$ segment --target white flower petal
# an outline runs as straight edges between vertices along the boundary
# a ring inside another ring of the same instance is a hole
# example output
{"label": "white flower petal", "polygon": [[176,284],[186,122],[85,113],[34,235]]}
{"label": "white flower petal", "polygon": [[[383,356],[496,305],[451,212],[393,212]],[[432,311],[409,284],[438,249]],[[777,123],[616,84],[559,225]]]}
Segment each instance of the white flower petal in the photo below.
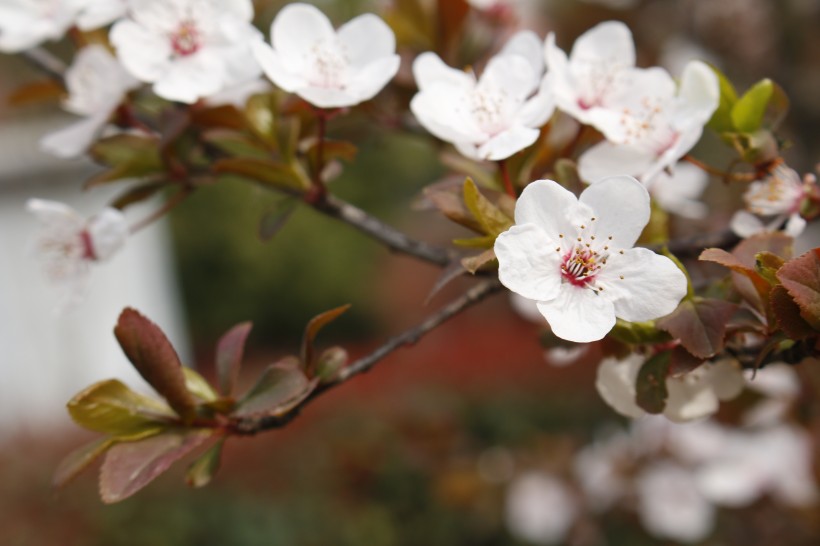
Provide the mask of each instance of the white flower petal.
{"label": "white flower petal", "polygon": [[708,212],[707,205],[697,200],[709,182],[709,176],[701,169],[689,163],[681,162],[676,167],[671,177],[662,171],[651,181],[650,192],[660,206],[667,211],[688,218],[696,219],[705,218]]}
{"label": "white flower petal", "polygon": [[707,123],[718,106],[720,101],[720,93],[718,80],[713,70],[707,65],[700,61],[691,61],[684,70],[678,94],[680,105],[675,117],[678,128],[696,126],[701,127]]}
{"label": "white flower petal", "polygon": [[[396,48],[395,36],[390,28],[382,19],[372,14],[364,14],[353,19],[340,27],[337,32],[338,39],[353,70],[360,69],[384,57],[389,57],[394,55]],[[385,83],[395,75],[395,70],[390,77],[386,78]]]}
{"label": "white flower petal", "polygon": [[502,49],[499,54],[503,56],[512,54],[521,56],[527,60],[536,76],[539,77],[543,74],[545,66],[544,65],[543,42],[534,32],[527,30],[523,30],[518,32],[509,39]]}
{"label": "white flower petal", "polygon": [[598,366],[595,386],[602,399],[611,407],[619,413],[627,417],[636,418],[643,416],[647,413],[638,406],[635,400],[636,394],[636,382],[638,373],[644,361],[639,355],[633,354],[623,361],[612,358],[605,358]]}
{"label": "white flower petal", "polygon": [[538,301],[538,308],[547,320],[554,334],[563,339],[579,343],[596,341],[601,339],[612,329],[616,321],[613,305],[609,299],[601,296],[589,289],[563,284],[558,296],[549,301]]}
{"label": "white flower petal", "polygon": [[523,224],[532,223],[537,225],[550,237],[554,240],[560,235],[567,237],[573,237],[578,229],[571,223],[576,214],[581,208],[575,195],[552,180],[538,180],[527,185],[517,200],[515,210],[515,218],[516,224]]}
{"label": "white flower petal", "polygon": [[425,52],[418,56],[414,62],[412,69],[415,80],[419,89],[423,91],[431,85],[438,83],[445,83],[463,89],[472,89],[476,83],[475,77],[473,75],[463,71],[454,69],[448,66],[441,60],[439,56],[432,52]]}
{"label": "white flower petal", "polygon": [[620,253],[611,254],[599,276],[599,283],[604,286],[609,298],[613,301],[616,316],[628,321],[638,322],[656,319],[669,314],[675,309],[686,294],[687,288],[686,278],[682,271],[669,259],[644,248],[632,248]]}
{"label": "white flower petal", "polygon": [[647,190],[640,182],[629,176],[613,176],[598,181],[584,190],[579,198],[580,203],[587,205],[596,213],[596,220],[594,225],[596,237],[610,238],[612,248],[631,248],[650,219],[650,199]]}
{"label": "white flower petal", "polygon": [[40,145],[43,150],[58,157],[65,158],[71,158],[78,157],[87,151],[107,122],[111,112],[103,110],[95,115],[88,117],[47,135],[40,141]]}
{"label": "white flower petal", "polygon": [[124,246],[129,234],[129,227],[125,218],[121,211],[111,208],[106,208],[96,216],[90,219],[87,229],[89,234],[95,257],[98,261],[104,261],[109,259]]}
{"label": "white flower petal", "polygon": [[580,157],[578,163],[579,176],[587,183],[593,183],[605,177],[621,175],[638,176],[652,167],[655,158],[652,154],[644,149],[617,144],[604,140],[585,151]]}
{"label": "white flower petal", "polygon": [[747,238],[752,236],[765,230],[765,226],[761,220],[756,216],[744,210],[740,210],[734,214],[730,223],[730,227],[734,233],[740,237]]}
{"label": "white flower petal", "polygon": [[499,260],[499,279],[509,289],[531,300],[549,300],[557,296],[561,283],[560,274],[561,254],[555,251],[555,243],[536,224],[520,224],[512,227],[497,238],[494,247],[495,253]]}
{"label": "white flower petal", "polygon": [[746,383],[742,371],[736,360],[727,358],[716,361],[712,364],[706,364],[708,372],[708,380],[712,389],[720,400],[727,401],[735,398],[744,390]]}
{"label": "white flower petal", "polygon": [[335,36],[335,32],[329,20],[319,9],[312,5],[301,3],[287,4],[277,15],[272,24],[270,33],[273,47],[284,59],[303,59],[319,41],[332,40]]}
{"label": "white flower petal", "polygon": [[805,229],[807,225],[807,221],[801,217],[800,213],[795,213],[790,215],[784,230],[786,234],[792,237],[796,237],[802,234]]}
{"label": "white flower petal", "polygon": [[539,128],[546,124],[553,115],[555,108],[555,99],[552,88],[552,79],[548,73],[542,80],[538,93],[526,101],[517,115],[517,121],[528,127]]}
{"label": "white flower petal", "polygon": [[568,488],[556,478],[548,474],[540,472],[529,472],[516,478],[510,485],[507,495],[505,507],[505,521],[512,535],[537,544],[556,544],[562,542],[575,521],[578,511],[575,500]]}
{"label": "white flower petal", "polygon": [[631,32],[625,24],[619,21],[608,21],[599,24],[587,31],[578,38],[573,46],[569,58],[572,63],[585,62],[592,60],[605,60],[612,64],[617,64],[627,68],[635,65],[635,50]]}
{"label": "white flower petal", "polygon": [[478,152],[478,156],[484,159],[495,161],[506,159],[518,152],[530,146],[536,142],[540,134],[537,129],[533,129],[520,125],[516,125],[505,131],[498,134],[479,147]]}
{"label": "white flower petal", "polygon": [[356,102],[342,106],[351,106],[369,100],[379,93],[396,74],[400,67],[400,57],[397,55],[391,55],[382,57],[371,62],[355,73],[349,87],[349,92],[357,97]]}
{"label": "white flower petal", "polygon": [[307,85],[306,79],[301,75],[290,71],[280,59],[280,55],[267,44],[259,42],[253,42],[251,46],[253,54],[266,76],[277,86],[281,89],[288,92],[293,92],[297,89]]}
{"label": "white flower petal", "polygon": [[496,55],[490,59],[479,80],[478,85],[479,89],[487,89],[500,91],[506,98],[523,101],[534,91],[539,84],[541,75],[535,72],[526,58],[518,55]]}
{"label": "white flower petal", "polygon": [[153,88],[155,93],[159,96],[166,99],[191,104],[196,102],[199,98],[215,94],[222,89],[225,78],[224,65],[218,57],[201,52],[187,57],[176,59],[174,63],[168,67],[167,71],[155,81]]}
{"label": "white flower petal", "polygon": [[702,418],[715,413],[719,406],[719,401],[708,380],[697,377],[696,370],[678,378],[667,378],[666,383],[668,394],[663,414],[672,421],[680,423]]}
{"label": "white flower petal", "polygon": [[168,70],[172,53],[170,41],[131,20],[121,20],[112,27],[109,36],[112,44],[116,49],[119,60],[128,71],[140,80],[147,82],[154,82]]}

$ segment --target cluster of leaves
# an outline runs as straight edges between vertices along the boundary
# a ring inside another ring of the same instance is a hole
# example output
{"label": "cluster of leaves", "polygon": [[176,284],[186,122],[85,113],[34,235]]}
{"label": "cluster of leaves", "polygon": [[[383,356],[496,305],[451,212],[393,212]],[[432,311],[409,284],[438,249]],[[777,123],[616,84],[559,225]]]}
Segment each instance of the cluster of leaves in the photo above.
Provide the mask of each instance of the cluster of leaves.
{"label": "cluster of leaves", "polygon": [[107,380],[94,384],[76,395],[68,404],[69,414],[78,425],[106,436],[76,450],[67,456],[56,471],[54,481],[57,486],[63,486],[99,458],[104,456],[100,477],[100,493],[104,502],[113,503],[131,496],[168,469],[176,461],[206,445],[211,444],[189,467],[186,479],[191,486],[200,487],[208,484],[219,466],[222,447],[227,437],[249,433],[242,426],[243,421],[267,418],[281,418],[293,411],[322,384],[332,382],[347,361],[347,354],[340,346],[332,347],[317,356],[314,341],[319,331],[346,311],[350,306],[343,306],[315,316],[306,326],[300,356],[288,356],[268,366],[253,386],[240,396],[235,394],[246,341],[252,327],[250,323],[239,324],[226,333],[218,342],[215,356],[217,381],[216,389],[195,370],[183,366],[174,348],[158,326],[133,309],[123,310],[114,333],[125,354],[136,369],[163,399],[158,399],[135,392],[118,380]]}

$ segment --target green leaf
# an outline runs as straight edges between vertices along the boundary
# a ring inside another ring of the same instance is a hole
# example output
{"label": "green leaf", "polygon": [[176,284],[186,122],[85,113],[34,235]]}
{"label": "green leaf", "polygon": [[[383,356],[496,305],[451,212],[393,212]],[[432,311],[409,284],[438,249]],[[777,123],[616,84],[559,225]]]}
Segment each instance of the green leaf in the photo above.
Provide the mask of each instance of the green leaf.
{"label": "green leaf", "polygon": [[309,380],[302,369],[301,363],[296,357],[287,357],[268,367],[258,381],[245,395],[239,402],[234,413],[237,416],[262,415],[274,416],[284,414],[306,398],[317,384],[318,380]]}
{"label": "green leaf", "polygon": [[763,122],[763,118],[774,91],[774,86],[772,81],[768,79],[763,79],[747,90],[742,97],[740,97],[731,110],[731,116],[734,127],[737,131],[745,133],[751,133],[756,131],[761,128]]}
{"label": "green leaf", "polygon": [[90,430],[121,437],[132,437],[136,435],[154,434],[167,427],[168,421],[176,417],[169,407],[161,401],[136,393],[118,380],[106,380],[90,386],[73,397],[67,404],[68,411],[72,419],[79,425]]}
{"label": "green leaf", "polygon": [[139,136],[131,134],[120,134],[102,139],[92,146],[89,152],[92,158],[98,163],[111,168],[93,177],[86,183],[85,187],[89,188],[123,179],[140,178],[166,172],[159,150],[159,140],[155,137]]}
{"label": "green leaf", "polygon": [[194,450],[214,434],[213,430],[196,430],[192,431],[169,431],[153,437],[134,442],[119,443],[109,448],[101,469],[99,487],[102,500],[106,503],[114,503],[125,499],[139,491],[164,472],[175,462]]}
{"label": "green leaf", "polygon": [[215,358],[220,392],[224,395],[228,396],[232,394],[238,378],[247,338],[253,326],[251,322],[243,322],[235,326],[221,337],[217,345]]}
{"label": "green leaf", "polygon": [[125,354],[143,378],[161,395],[165,398],[177,414],[187,421],[194,417],[196,404],[186,385],[186,381],[179,358],[173,347],[159,327],[132,308],[126,308],[121,314],[114,331],[115,335]]}
{"label": "green leaf", "polygon": [[820,248],[816,248],[804,254],[785,263],[777,273],[777,277],[799,308],[801,317],[816,331],[820,331]]}
{"label": "green leaf", "polygon": [[685,300],[670,314],[657,320],[656,324],[659,329],[669,332],[674,338],[678,338],[685,349],[695,356],[702,359],[709,358],[722,351],[724,344],[727,323],[737,309],[737,305],[726,301],[714,299],[695,298]]}
{"label": "green leaf", "polygon": [[509,229],[513,222],[512,218],[509,217],[482,195],[472,179],[467,178],[464,183],[463,191],[464,197],[464,202],[467,208],[482,227],[483,231],[486,235],[496,237],[501,233]]}
{"label": "green leaf", "polygon": [[246,157],[261,159],[266,159],[270,158],[270,151],[258,142],[242,133],[236,131],[225,129],[213,129],[203,133],[201,136],[202,140],[229,156]]}
{"label": "green leaf", "polygon": [[316,370],[316,375],[323,384],[334,380],[338,374],[347,364],[349,360],[348,352],[342,346],[333,346],[322,352],[317,361]]}
{"label": "green leaf", "polygon": [[301,348],[301,358],[308,375],[312,376],[314,369],[313,365],[314,341],[320,330],[346,312],[351,306],[349,303],[320,314],[312,318],[306,326],[303,336]]}
{"label": "green leaf", "polygon": [[481,236],[483,237],[462,238],[453,240],[453,244],[461,247],[468,248],[491,249],[494,247],[496,236]]}
{"label": "green leaf", "polygon": [[141,184],[131,188],[118,196],[110,205],[111,207],[122,210],[134,204],[141,202],[150,198],[168,186],[167,180],[160,180]]}
{"label": "green leaf", "polygon": [[218,174],[235,174],[254,181],[260,184],[292,192],[301,192],[307,189],[310,185],[309,181],[290,165],[269,159],[249,158],[224,158],[213,164],[212,171]]}
{"label": "green leaf", "polygon": [[671,340],[670,336],[665,332],[658,329],[654,322],[629,322],[617,319],[615,325],[608,335],[608,336],[621,342],[633,345],[662,343]]}
{"label": "green leaf", "polygon": [[106,437],[86,444],[76,449],[63,458],[56,469],[52,479],[52,486],[59,488],[63,487],[66,485],[86,469],[105,453],[111,447],[118,441],[114,438]]}
{"label": "green leaf", "polygon": [[734,86],[723,73],[714,66],[709,66],[718,77],[720,92],[720,100],[719,105],[708,123],[708,127],[719,133],[734,131],[735,127],[732,118],[732,111],[737,101],[737,95]]}
{"label": "green leaf", "polygon": [[460,182],[455,184],[450,181],[434,184],[426,187],[423,191],[424,197],[438,210],[448,218],[454,222],[467,228],[477,233],[483,233],[483,227],[473,216],[464,204],[463,195],[463,188]]}
{"label": "green leaf", "polygon": [[208,382],[208,381],[197,372],[191,368],[187,367],[182,368],[185,378],[185,384],[188,391],[195,396],[204,402],[213,402],[219,398],[218,394]]}
{"label": "green leaf", "polygon": [[186,481],[189,486],[196,488],[200,488],[209,484],[220,467],[222,450],[225,440],[223,438],[199,457],[190,465],[186,474]]}
{"label": "green leaf", "polygon": [[776,273],[785,262],[783,258],[767,251],[756,253],[755,258],[755,270],[768,282],[773,285],[780,283],[776,276]]}
{"label": "green leaf", "polygon": [[652,357],[645,362],[639,371],[636,381],[636,403],[645,411],[651,414],[658,414],[663,412],[668,396],[666,381],[668,375],[671,359],[671,351],[664,351]]}

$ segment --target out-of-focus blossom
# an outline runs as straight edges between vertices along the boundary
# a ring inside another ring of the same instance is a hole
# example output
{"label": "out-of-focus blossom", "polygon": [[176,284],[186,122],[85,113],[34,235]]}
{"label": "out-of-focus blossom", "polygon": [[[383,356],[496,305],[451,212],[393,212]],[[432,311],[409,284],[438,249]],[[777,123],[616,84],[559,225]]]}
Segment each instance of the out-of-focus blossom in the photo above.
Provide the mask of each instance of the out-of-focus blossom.
{"label": "out-of-focus blossom", "polygon": [[89,45],[78,53],[71,67],[66,71],[65,80],[69,95],[62,106],[71,113],[84,117],[84,119],[44,137],[41,141],[41,148],[59,157],[75,157],[85,152],[99,133],[105,126],[128,92],[138,86],[139,82],[128,73],[103,45]]}
{"label": "out-of-focus blossom", "polygon": [[[785,221],[784,231],[789,235],[795,237],[801,234],[806,226],[806,221],[800,215],[801,204],[810,188],[815,182],[813,176],[808,176],[802,181],[798,173],[784,164],[780,164],[763,179],[751,183],[744,195],[744,198],[748,211],[738,211],[732,219],[731,228],[738,236],[748,237],[758,233],[779,230]],[[760,217],[766,218],[765,223]]]}
{"label": "out-of-focus blossom", "polygon": [[36,241],[36,248],[44,263],[46,273],[51,281],[62,286],[64,292],[57,308],[64,308],[80,302],[86,293],[91,263],[110,259],[114,254],[122,248],[129,234],[129,228],[124,215],[118,210],[109,207],[87,220],[70,207],[62,203],[31,198],[27,203],[27,209],[35,215],[42,225]]}
{"label": "out-of-focus blossom", "polygon": [[781,363],[769,364],[754,373],[750,370],[746,371],[747,387],[765,396],[747,411],[743,417],[744,424],[748,426],[768,426],[782,423],[800,393],[801,385],[793,366]]}
{"label": "out-of-focus blossom", "polygon": [[502,160],[533,144],[539,138],[539,129],[552,115],[554,107],[548,76],[544,76],[544,65],[541,55],[541,42],[535,34],[529,31],[522,31],[513,36],[501,51],[489,61],[479,80],[474,74],[450,68],[433,52],[421,54],[414,63],[413,70],[419,89],[410,106],[416,118],[429,131],[440,139],[453,143],[464,156],[481,160]]}
{"label": "out-of-focus blossom", "polygon": [[634,8],[640,4],[641,0],[582,0],[585,2],[591,4],[595,4],[603,6],[610,9],[619,10],[628,10]]}
{"label": "out-of-focus blossom", "polygon": [[632,247],[649,219],[649,194],[637,180],[630,177],[611,177],[588,187],[578,198],[555,182],[547,180],[536,181],[526,187],[516,204],[515,215],[516,224],[497,238],[494,248],[499,261],[499,279],[511,290],[535,302],[557,336],[570,341],[587,342],[603,338],[613,328],[617,316],[628,321],[645,321],[663,316],[673,311],[687,291],[685,276],[672,261],[647,249]]}
{"label": "out-of-focus blossom", "polygon": [[608,510],[631,490],[631,481],[626,471],[634,465],[634,461],[638,456],[635,450],[638,445],[630,436],[619,430],[586,446],[579,451],[574,460],[574,470],[588,505],[595,512],[603,512]]}
{"label": "out-of-focus blossom", "polygon": [[88,31],[104,27],[126,16],[128,8],[128,0],[77,0],[83,3],[82,10],[77,19],[77,26],[82,30]]}
{"label": "out-of-focus blossom", "polygon": [[768,493],[780,502],[792,506],[802,507],[815,504],[818,499],[818,489],[813,474],[813,449],[811,439],[805,431],[789,425],[778,425],[750,433],[736,432],[729,435],[726,444],[718,457],[704,463],[697,471],[696,480],[697,486],[708,499],[718,504],[733,507],[747,506],[763,495]]}
{"label": "out-of-focus blossom", "polygon": [[709,535],[714,523],[714,507],[701,493],[696,486],[691,472],[678,464],[665,460],[650,464],[642,470],[636,481],[636,488],[638,495],[638,511],[643,527],[656,538],[674,540],[687,543],[697,542]]}
{"label": "out-of-focus blossom", "polygon": [[695,60],[686,66],[678,89],[668,72],[658,68],[646,71],[642,77],[633,79],[615,105],[617,115],[599,121],[596,125],[607,138],[585,152],[579,159],[579,173],[590,182],[589,175],[606,170],[611,174],[629,174],[649,184],[658,173],[675,165],[700,139],[704,127],[719,104],[719,89],[717,77],[706,64]]}
{"label": "out-of-focus blossom", "polygon": [[470,6],[491,16],[498,17],[503,20],[512,18],[520,20],[526,17],[532,16],[537,9],[539,4],[539,0],[467,0]]}
{"label": "out-of-focus blossom", "polygon": [[[670,421],[683,422],[701,418],[712,414],[718,410],[720,400],[729,400],[739,395],[745,385],[742,373],[736,363],[730,360],[722,360],[712,364],[705,364],[690,372],[678,377],[667,377],[666,382],[668,396],[663,413]],[[644,359],[641,355],[633,354],[621,361],[611,358],[604,359],[599,366],[597,374],[596,387],[603,400],[621,414],[635,418],[645,416],[646,412],[638,406],[635,400],[636,394],[636,381]]]}
{"label": "out-of-focus blossom", "polygon": [[387,24],[374,14],[363,14],[342,25],[336,32],[326,16],[313,5],[296,3],[285,6],[277,15],[271,26],[271,47],[261,42],[255,43],[253,51],[265,74],[281,89],[296,94],[315,106],[322,108],[350,107],[373,98],[397,73],[401,61],[396,53],[395,36]]}
{"label": "out-of-focus blossom", "polygon": [[550,474],[533,471],[518,476],[511,484],[507,492],[505,511],[505,520],[508,528],[514,536],[535,544],[556,544],[564,541],[578,514],[576,500],[565,484]]}
{"label": "out-of-focus blossom", "polygon": [[132,0],[129,4],[129,18],[121,20],[112,27],[110,37],[125,68],[142,81],[153,84],[154,93],[166,99],[187,103],[191,103],[258,76],[260,69],[251,59],[250,44],[261,40],[261,34],[252,26],[253,6],[250,0]]}
{"label": "out-of-focus blossom", "polygon": [[86,0],[4,0],[0,5],[0,52],[13,53],[28,49],[48,40],[59,40],[74,23]]}

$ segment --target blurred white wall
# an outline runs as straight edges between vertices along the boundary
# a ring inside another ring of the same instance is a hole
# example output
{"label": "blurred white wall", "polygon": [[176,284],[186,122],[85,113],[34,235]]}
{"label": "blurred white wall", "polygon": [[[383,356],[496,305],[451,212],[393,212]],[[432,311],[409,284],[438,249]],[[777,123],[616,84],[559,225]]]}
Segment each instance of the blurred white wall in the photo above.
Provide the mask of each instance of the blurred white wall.
{"label": "blurred white wall", "polygon": [[[113,328],[122,309],[128,305],[138,309],[162,327],[185,361],[189,353],[175,281],[167,227],[164,223],[154,225],[131,238],[124,249],[111,260],[93,268],[89,292],[85,302],[67,313],[55,314],[57,288],[48,282],[35,255],[33,241],[39,226],[37,220],[23,208],[27,198],[36,197],[66,202],[84,215],[95,214],[123,185],[83,193],[82,184],[95,167],[84,161],[61,161],[41,153],[36,142],[44,135],[67,120],[54,122],[32,121],[0,124],[0,442],[17,433],[34,436],[49,434],[70,423],[64,405],[76,392],[99,380],[116,377],[143,391],[148,389],[124,357],[113,335]],[[126,212],[130,224],[147,216],[158,204],[154,202]]]}

